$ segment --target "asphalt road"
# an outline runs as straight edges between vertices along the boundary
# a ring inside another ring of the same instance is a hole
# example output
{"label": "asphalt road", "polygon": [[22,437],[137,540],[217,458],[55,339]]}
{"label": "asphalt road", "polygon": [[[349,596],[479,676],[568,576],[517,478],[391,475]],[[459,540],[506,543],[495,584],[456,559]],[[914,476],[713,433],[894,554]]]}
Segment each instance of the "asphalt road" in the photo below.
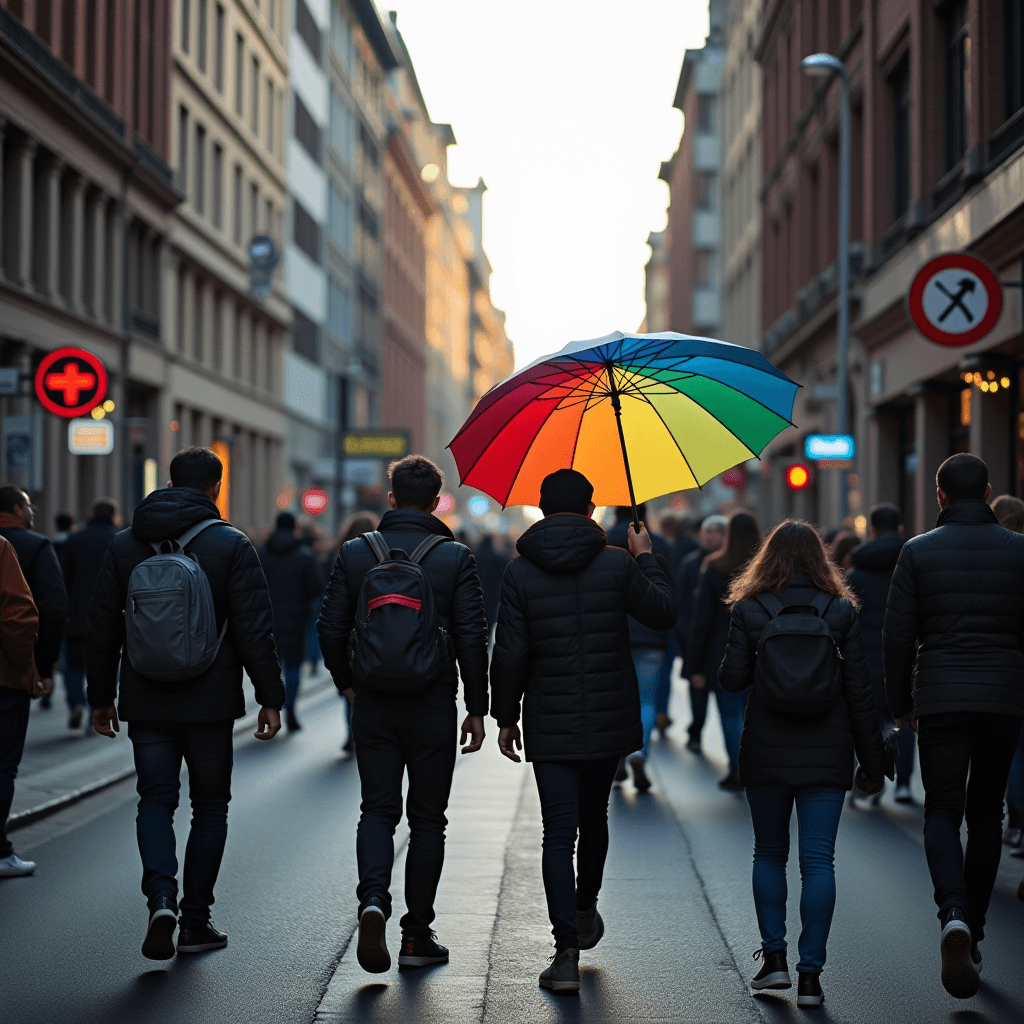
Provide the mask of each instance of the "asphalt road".
{"label": "asphalt road", "polygon": [[[708,758],[693,757],[675,740],[656,741],[652,758],[655,790],[640,796],[627,784],[613,794],[611,847],[601,905],[608,927],[603,943],[582,957],[582,991],[578,1000],[539,992],[535,981],[551,949],[540,878],[540,815],[529,767],[511,765],[492,751],[459,759],[451,811],[449,854],[438,905],[438,936],[453,949],[450,966],[366,976],[354,961],[354,830],[359,808],[355,765],[339,753],[344,717],[334,694],[314,696],[303,711],[304,731],[267,743],[238,741],[227,849],[213,919],[231,935],[228,949],[162,963],[148,962],[138,953],[146,918],[134,832],[134,792],[129,782],[15,834],[18,852],[40,861],[37,877],[0,882],[0,1019],[6,1024],[101,1022],[424,1022],[619,1021],[787,1022],[805,1019],[792,994],[751,998],[747,989],[759,940],[750,892],[750,825],[744,801],[716,789],[724,761],[711,721]],[[815,1018],[827,1022],[998,1024],[1024,1021],[1024,904],[1014,896],[1024,862],[1005,857],[993,902],[981,994],[969,1002],[950,999],[938,983],[938,929],[920,837],[920,810],[886,806],[871,812],[844,811],[837,856],[839,898],[823,982],[828,1001]],[[798,870],[790,871],[790,938],[798,935]],[[389,927],[394,951],[402,902],[401,853],[395,871],[396,914]],[[188,814],[179,811],[183,836]]]}

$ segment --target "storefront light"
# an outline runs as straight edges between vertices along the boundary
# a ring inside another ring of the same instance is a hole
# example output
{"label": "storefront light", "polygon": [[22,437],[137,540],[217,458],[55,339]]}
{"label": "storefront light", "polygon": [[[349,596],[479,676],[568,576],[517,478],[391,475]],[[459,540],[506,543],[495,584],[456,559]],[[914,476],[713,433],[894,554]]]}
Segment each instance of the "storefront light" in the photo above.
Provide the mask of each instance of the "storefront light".
{"label": "storefront light", "polygon": [[1009,377],[1001,377],[1000,383],[1003,388],[1009,389],[1011,381]]}

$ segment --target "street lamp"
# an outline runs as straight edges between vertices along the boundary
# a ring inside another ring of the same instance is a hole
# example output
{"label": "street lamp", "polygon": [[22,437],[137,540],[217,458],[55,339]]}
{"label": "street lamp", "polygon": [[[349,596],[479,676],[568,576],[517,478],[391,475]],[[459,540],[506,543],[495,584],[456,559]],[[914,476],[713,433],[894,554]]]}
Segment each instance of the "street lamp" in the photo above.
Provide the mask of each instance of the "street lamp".
{"label": "street lamp", "polygon": [[[850,90],[849,79],[845,66],[839,58],[827,53],[816,53],[801,59],[800,71],[809,77],[827,80],[838,74],[841,86],[840,127],[838,251],[837,371],[837,433],[849,434],[848,423],[849,280],[850,167]],[[840,490],[839,501],[840,525],[845,521],[847,510],[846,471],[841,469],[839,478]]]}

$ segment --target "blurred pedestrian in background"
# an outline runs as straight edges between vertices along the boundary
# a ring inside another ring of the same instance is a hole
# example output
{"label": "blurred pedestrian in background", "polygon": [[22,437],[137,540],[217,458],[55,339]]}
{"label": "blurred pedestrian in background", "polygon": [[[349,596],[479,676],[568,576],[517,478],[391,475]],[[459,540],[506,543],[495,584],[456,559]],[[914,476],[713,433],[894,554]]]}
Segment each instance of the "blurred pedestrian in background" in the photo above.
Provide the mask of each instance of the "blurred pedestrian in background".
{"label": "blurred pedestrian in background", "polygon": [[34,651],[38,629],[38,614],[13,546],[0,536],[0,878],[31,875],[38,865],[32,861],[23,861],[15,854],[5,829],[14,794],[14,785],[23,752],[29,717],[30,700],[42,696],[48,687],[35,670]]}
{"label": "blurred pedestrian in background", "polygon": [[[64,654],[64,681],[70,713],[68,729],[79,729],[86,706],[85,681],[89,607],[107,548],[119,529],[118,504],[113,498],[103,498],[95,503],[90,520],[80,529],[70,534],[60,549],[59,555],[68,595],[68,621]],[[92,733],[91,721],[86,719],[86,733]]]}
{"label": "blurred pedestrian in background", "polygon": [[[775,528],[754,558],[731,582],[726,599],[731,609],[731,624],[718,682],[722,690],[740,696],[750,689],[739,754],[739,779],[745,790],[754,830],[753,892],[761,939],[761,968],[751,984],[755,990],[791,988],[786,955],[786,873],[793,806],[797,809],[801,877],[798,1006],[820,1006],[824,1000],[819,978],[826,961],[826,947],[836,900],[834,864],[835,842],[846,791],[852,786],[855,750],[869,789],[881,788],[885,763],[856,611],[856,599],[838,567],[829,558],[819,536],[808,523],[789,520]],[[827,657],[820,662],[809,656],[818,646],[796,647],[784,633],[776,639],[788,645],[786,706],[779,702],[761,646],[766,627],[794,617],[783,613],[794,606],[806,606],[825,622],[829,636],[821,636]],[[842,659],[837,666],[832,649],[838,649]]]}
{"label": "blurred pedestrian in background", "polygon": [[[879,726],[884,734],[895,726],[885,693],[882,633],[890,584],[904,542],[898,509],[894,505],[882,503],[873,507],[869,514],[871,539],[850,551],[851,568],[847,574],[848,583],[860,602],[858,615]],[[906,805],[913,802],[910,785],[913,772],[916,737],[912,729],[901,729],[896,774],[895,800]],[[850,799],[854,806],[879,801],[885,786],[872,795],[855,795]]]}
{"label": "blurred pedestrian in background", "polygon": [[[883,635],[886,694],[893,715],[902,727],[916,726],[922,780],[925,790],[924,841],[941,927],[942,984],[956,999],[972,997],[980,987],[981,941],[1000,858],[1004,795],[1024,716],[1024,538],[1001,527],[987,501],[992,491],[985,462],[963,452],[950,457],[938,468],[936,490],[940,511],[935,529],[907,542],[900,553],[889,593]],[[961,827],[966,815],[968,830],[966,857],[961,844]]]}
{"label": "blurred pedestrian in background", "polygon": [[[65,511],[57,513],[55,520],[56,531],[51,538],[51,542],[58,557],[58,561],[63,571],[62,553],[64,545],[75,526],[75,520],[71,513]],[[65,683],[65,691],[67,688],[66,676],[67,668],[67,645],[66,639],[61,648],[59,663]],[[52,706],[52,690],[42,697],[40,703],[43,708],[48,709]],[[67,696],[69,709],[71,706],[70,693]],[[89,732],[88,725],[85,733]]]}
{"label": "blurred pedestrian in background", "polygon": [[729,635],[730,613],[725,601],[731,582],[760,548],[762,539],[757,520],[750,512],[739,510],[730,515],[722,549],[704,559],[694,600],[694,609],[688,649],[691,662],[690,685],[714,693],[729,760],[729,772],[718,784],[722,789],[739,792],[743,788],[738,776],[738,759],[745,704],[744,696],[731,690],[723,690],[718,687],[718,676]]}
{"label": "blurred pedestrian in background", "polygon": [[484,595],[485,609],[489,629],[492,639],[497,617],[502,577],[509,560],[507,556],[495,548],[493,535],[485,532],[474,550],[474,555]]}
{"label": "blurred pedestrian in background", "polygon": [[301,728],[295,709],[301,681],[301,668],[306,654],[312,602],[321,597],[324,587],[319,565],[312,549],[296,532],[296,519],[290,512],[281,512],[277,517],[275,530],[257,551],[269,591],[273,610],[274,634],[285,682],[285,721],[290,732]]}
{"label": "blurred pedestrian in background", "polygon": [[840,569],[847,570],[851,565],[852,552],[863,542],[861,538],[855,531],[845,530],[836,535],[828,546],[828,552],[831,559]]}

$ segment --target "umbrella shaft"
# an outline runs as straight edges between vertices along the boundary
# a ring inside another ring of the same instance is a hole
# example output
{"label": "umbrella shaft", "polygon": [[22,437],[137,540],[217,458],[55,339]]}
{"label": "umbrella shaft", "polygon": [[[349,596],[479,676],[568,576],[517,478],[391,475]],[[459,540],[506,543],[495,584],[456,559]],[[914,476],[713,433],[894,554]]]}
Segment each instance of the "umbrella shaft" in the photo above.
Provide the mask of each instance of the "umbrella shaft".
{"label": "umbrella shaft", "polygon": [[608,363],[606,367],[609,381],[612,405],[615,416],[623,459],[630,500],[632,506],[634,531],[638,534],[640,527],[635,496],[624,435],[621,419],[621,404],[618,390],[615,381],[612,363]]}

